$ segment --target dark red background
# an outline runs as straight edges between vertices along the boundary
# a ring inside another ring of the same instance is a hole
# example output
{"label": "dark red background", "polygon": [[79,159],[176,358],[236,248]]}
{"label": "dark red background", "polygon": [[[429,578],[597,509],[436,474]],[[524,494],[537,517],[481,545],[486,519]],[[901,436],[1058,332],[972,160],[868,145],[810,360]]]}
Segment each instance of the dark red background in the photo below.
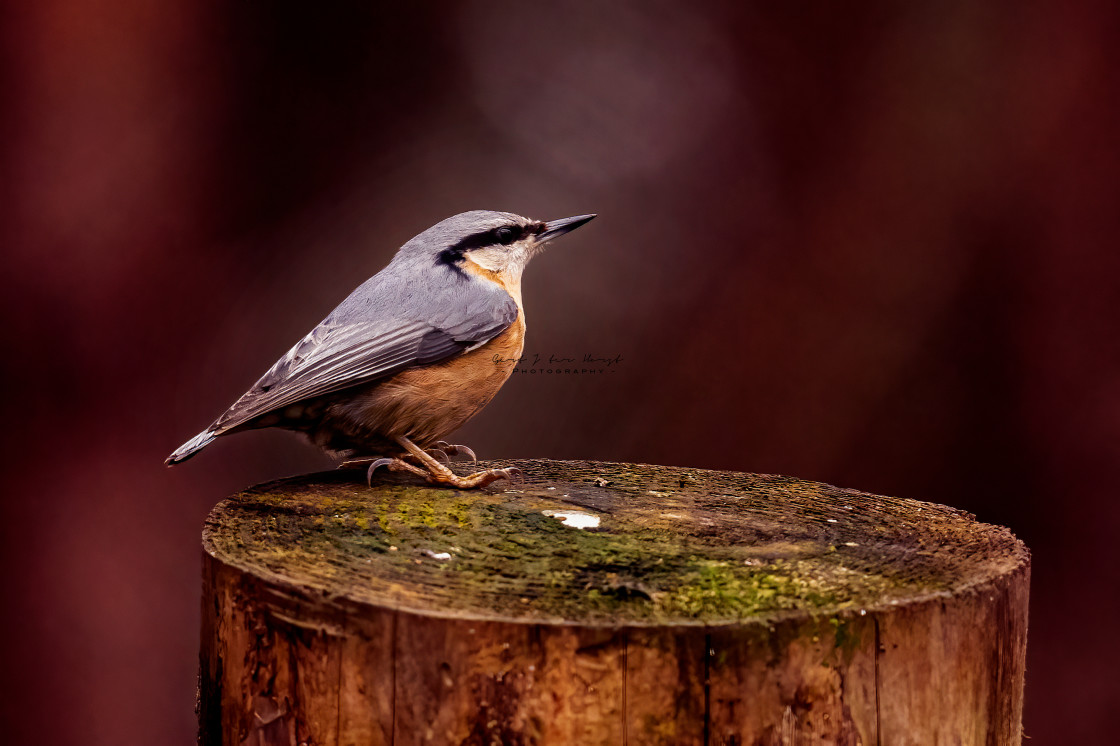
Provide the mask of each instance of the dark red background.
{"label": "dark red background", "polygon": [[893,3],[472,3],[379,10],[374,3],[298,4],[46,0],[3,7],[0,123],[5,343],[3,732],[5,743],[182,744],[193,742],[199,586],[198,533],[207,510],[222,497],[250,483],[328,465],[286,432],[235,436],[175,471],[161,466],[165,455],[204,426],[408,237],[462,209],[504,209],[546,219],[595,210],[601,217],[536,260],[526,277],[530,354],[623,356],[614,374],[517,376],[460,438],[486,457],[594,458],[781,473],[959,506],[1013,529],[1035,552],[1025,726],[1033,744],[1105,743],[1115,735],[1118,506],[1114,491],[1120,471],[1120,261],[1118,257],[1120,5],[1104,1]]}

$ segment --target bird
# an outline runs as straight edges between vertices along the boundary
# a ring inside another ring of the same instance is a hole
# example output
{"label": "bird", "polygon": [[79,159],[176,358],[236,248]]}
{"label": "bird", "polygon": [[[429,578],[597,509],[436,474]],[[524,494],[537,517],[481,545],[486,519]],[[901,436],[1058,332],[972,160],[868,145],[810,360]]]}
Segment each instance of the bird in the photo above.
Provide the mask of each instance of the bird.
{"label": "bird", "polygon": [[528,263],[553,240],[593,220],[595,213],[542,222],[508,212],[473,210],[444,219],[407,241],[383,269],[363,283],[285,354],[259,380],[207,428],[178,448],[164,461],[169,467],[187,460],[221,436],[269,426],[298,431],[344,466],[368,464],[367,480],[380,468],[416,474],[430,483],[464,489],[483,487],[499,479],[516,480],[525,476],[515,467],[486,469],[462,477],[443,463],[460,454],[477,461],[473,450],[443,440],[488,404],[511,374],[523,351],[526,326],[520,278]]}

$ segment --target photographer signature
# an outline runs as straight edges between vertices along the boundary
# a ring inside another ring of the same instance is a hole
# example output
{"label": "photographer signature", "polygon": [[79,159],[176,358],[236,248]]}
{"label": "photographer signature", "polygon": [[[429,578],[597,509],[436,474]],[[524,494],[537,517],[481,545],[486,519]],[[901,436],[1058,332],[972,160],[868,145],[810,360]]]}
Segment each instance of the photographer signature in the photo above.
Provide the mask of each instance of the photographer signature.
{"label": "photographer signature", "polygon": [[620,365],[623,359],[621,354],[610,356],[600,356],[590,353],[586,353],[580,358],[562,356],[550,354],[546,359],[538,352],[531,355],[523,355],[519,357],[504,357],[499,354],[493,356],[492,361],[497,365],[514,365],[531,369],[541,366],[551,367],[577,364],[598,366],[607,368]]}

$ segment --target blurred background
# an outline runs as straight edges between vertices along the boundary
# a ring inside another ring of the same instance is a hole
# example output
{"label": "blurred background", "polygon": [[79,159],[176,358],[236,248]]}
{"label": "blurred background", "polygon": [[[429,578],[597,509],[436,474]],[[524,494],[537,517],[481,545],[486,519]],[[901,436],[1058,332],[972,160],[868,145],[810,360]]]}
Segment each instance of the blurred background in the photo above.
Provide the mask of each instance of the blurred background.
{"label": "blurred background", "polygon": [[468,209],[502,209],[544,219],[597,211],[600,219],[557,243],[526,272],[527,354],[622,357],[609,374],[515,376],[492,404],[456,436],[484,457],[589,458],[779,473],[958,506],[1013,529],[1034,551],[1025,727],[1032,743],[1107,743],[1120,693],[1115,633],[1120,607],[1116,486],[1120,477],[1120,208],[1120,5],[1103,1],[894,3],[734,2],[519,2],[270,4],[132,0],[42,0],[0,10],[0,189],[5,343],[3,693],[5,743],[193,744],[201,525],[210,506],[239,487],[330,465],[291,433],[264,432],[225,439],[182,468],[166,470],[162,458],[215,417],[404,241],[441,218]]}

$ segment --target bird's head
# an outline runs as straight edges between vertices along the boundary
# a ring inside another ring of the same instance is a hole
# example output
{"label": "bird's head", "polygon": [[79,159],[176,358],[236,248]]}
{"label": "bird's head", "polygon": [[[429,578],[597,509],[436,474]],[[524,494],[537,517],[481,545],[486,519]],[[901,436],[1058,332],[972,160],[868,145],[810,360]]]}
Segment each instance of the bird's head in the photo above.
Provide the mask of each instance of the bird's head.
{"label": "bird's head", "polygon": [[550,241],[590,221],[595,215],[584,215],[544,222],[505,212],[487,211],[470,211],[447,218],[412,239],[401,249],[415,257],[426,256],[434,263],[458,272],[482,276],[499,282],[512,291],[519,287],[522,273],[530,260]]}

